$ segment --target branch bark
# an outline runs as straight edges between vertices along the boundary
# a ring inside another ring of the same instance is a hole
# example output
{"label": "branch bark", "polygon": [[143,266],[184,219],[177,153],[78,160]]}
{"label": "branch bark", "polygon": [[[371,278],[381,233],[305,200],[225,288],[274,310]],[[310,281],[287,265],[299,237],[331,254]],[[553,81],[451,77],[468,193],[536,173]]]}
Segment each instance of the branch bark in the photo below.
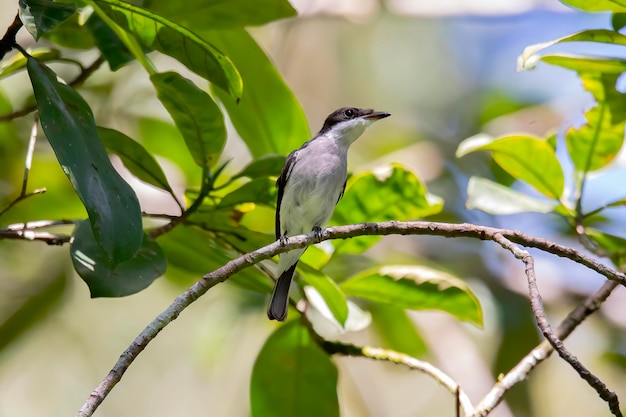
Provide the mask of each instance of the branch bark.
{"label": "branch bark", "polygon": [[515,243],[528,247],[532,247],[577,262],[622,285],[626,285],[626,276],[579,252],[575,249],[542,239],[526,235],[518,231],[479,226],[468,224],[454,224],[427,222],[391,222],[369,223],[328,228],[322,231],[321,236],[314,233],[290,237],[284,245],[278,241],[232,260],[216,270],[205,275],[195,284],[184,293],[179,296],[143,330],[123,353],[105,378],[93,391],[75,417],[90,417],[121,378],[128,368],[150,341],[154,339],[162,329],[174,320],[192,303],[214,286],[226,280],[234,274],[282,252],[305,247],[328,239],[345,239],[363,235],[433,235],[447,237],[463,237],[494,241],[503,237]]}

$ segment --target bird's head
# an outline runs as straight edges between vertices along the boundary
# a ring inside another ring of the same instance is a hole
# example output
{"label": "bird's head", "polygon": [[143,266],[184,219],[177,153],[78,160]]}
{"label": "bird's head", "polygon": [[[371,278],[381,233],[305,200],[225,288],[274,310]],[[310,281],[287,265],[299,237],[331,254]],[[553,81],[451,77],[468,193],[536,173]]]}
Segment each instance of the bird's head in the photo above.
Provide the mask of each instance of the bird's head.
{"label": "bird's head", "polygon": [[352,107],[345,107],[337,110],[330,114],[326,119],[323,126],[318,135],[324,135],[341,141],[348,145],[356,141],[369,125],[376,121],[391,115],[390,113],[377,111],[371,109],[367,109]]}

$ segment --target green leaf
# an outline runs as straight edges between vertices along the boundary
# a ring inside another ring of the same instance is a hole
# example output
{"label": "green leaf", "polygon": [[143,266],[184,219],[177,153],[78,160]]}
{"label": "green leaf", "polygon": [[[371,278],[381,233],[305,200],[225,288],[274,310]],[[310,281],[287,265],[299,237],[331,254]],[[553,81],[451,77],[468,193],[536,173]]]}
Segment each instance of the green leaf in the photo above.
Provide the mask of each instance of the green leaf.
{"label": "green leaf", "polygon": [[493,138],[487,135],[476,135],[465,140],[459,144],[456,154],[457,159],[472,152],[484,150],[492,152],[493,159],[508,173],[517,179],[524,181],[548,197],[558,200],[564,191],[564,175],[559,161],[553,148],[547,141],[540,138],[528,135],[516,135]]}
{"label": "green leaf", "polygon": [[477,209],[490,214],[499,215],[504,215],[525,212],[549,213],[554,211],[557,203],[534,198],[484,178],[475,177],[471,177],[468,183],[467,194],[467,200],[465,205],[467,209]]}
{"label": "green leaf", "polygon": [[591,1],[587,0],[559,0],[564,4],[584,11],[591,12],[626,12],[626,0],[595,0]]}
{"label": "green leaf", "polygon": [[423,357],[427,352],[427,347],[425,342],[417,330],[414,324],[405,311],[400,308],[391,305],[381,304],[372,304],[369,309],[372,314],[374,324],[378,333],[382,337],[384,347],[416,357]]}
{"label": "green leaf", "polygon": [[584,234],[601,249],[608,253],[606,256],[610,258],[612,262],[616,265],[618,270],[621,270],[626,263],[626,239],[618,236],[606,233],[590,227],[586,227],[584,230]]}
{"label": "green leaf", "polygon": [[143,146],[121,132],[115,130],[102,127],[98,127],[98,133],[104,145],[108,151],[119,156],[126,168],[139,179],[146,183],[167,191],[172,195],[173,192],[162,169],[154,157],[146,151]]}
{"label": "green leaf", "polygon": [[287,158],[283,155],[278,155],[268,154],[255,159],[251,162],[238,173],[233,176],[233,180],[242,177],[255,178],[267,176],[279,176]]}
{"label": "green leaf", "polygon": [[618,31],[625,27],[626,27],[626,13],[613,13],[611,19],[611,25],[614,31]]}
{"label": "green leaf", "polygon": [[478,300],[465,283],[459,279],[447,273],[423,266],[414,265],[408,266],[393,265],[373,268],[363,272],[341,283],[340,287],[346,295],[359,297],[372,301],[393,305],[397,307],[418,310],[434,309],[448,312],[460,320],[470,322],[478,326],[482,326],[482,311]]}
{"label": "green leaf", "polygon": [[[335,209],[331,223],[341,225],[368,222],[376,222],[392,220],[403,221],[425,217],[440,212],[444,206],[441,199],[428,193],[426,187],[412,171],[398,163],[394,163],[371,171],[367,171],[351,177],[347,183],[345,193]],[[333,240],[336,251],[340,253],[360,253],[375,244],[380,238],[379,236],[367,236],[356,239],[340,240]]]}
{"label": "green leaf", "polygon": [[268,339],[256,359],[252,373],[250,388],[251,417],[340,417],[337,393],[338,372],[332,361],[311,338],[307,330],[297,322],[291,322],[278,328]]}
{"label": "green leaf", "polygon": [[[0,61],[0,78],[2,78],[12,74],[26,67],[27,63],[27,58],[21,54],[17,54]],[[60,58],[61,54],[59,50],[43,47],[44,48],[28,49],[26,50],[32,57],[36,58],[41,62],[51,61]]]}
{"label": "green leaf", "polygon": [[254,158],[267,154],[286,154],[299,147],[310,138],[308,123],[302,109],[294,96],[272,63],[250,35],[244,29],[236,30],[209,31],[203,30],[199,33],[230,57],[239,70],[246,88],[238,104],[235,100],[217,90],[215,92],[224,105],[235,128]]}
{"label": "green leaf", "polygon": [[347,301],[345,296],[337,284],[327,275],[310,267],[303,263],[299,266],[299,271],[305,283],[315,288],[322,298],[337,321],[341,326],[345,325],[348,315],[348,308]]}
{"label": "green leaf", "polygon": [[624,124],[626,120],[626,102],[625,95],[617,91],[615,87],[619,74],[582,73],[578,75],[582,78],[585,89],[592,93],[598,102],[598,106],[594,107],[585,113],[587,124],[579,128],[569,128],[564,135],[568,151],[576,169],[585,173],[603,168],[613,160],[622,147],[624,139]]}
{"label": "green leaf", "polygon": [[192,82],[175,72],[167,72],[152,75],[151,79],[156,89],[158,97],[170,114],[176,125],[182,134],[186,144],[197,165],[202,167],[214,164],[220,156],[226,142],[226,129],[221,111],[208,94],[199,88]]}
{"label": "green leaf", "polygon": [[181,2],[166,0],[148,0],[144,2],[144,6],[186,27],[197,28],[226,28],[262,25],[275,20],[295,16],[297,11],[285,0],[231,0],[227,2],[220,1],[192,0]]}
{"label": "green leaf", "polygon": [[73,3],[61,3],[50,0],[19,0],[19,16],[28,32],[37,40],[44,34],[48,33],[56,26],[61,23],[74,14],[76,7]]}
{"label": "green leaf", "polygon": [[108,63],[111,71],[115,71],[127,64],[135,59],[134,55],[129,51],[123,42],[117,37],[113,31],[95,12],[87,21],[86,25],[90,31],[95,41],[96,45]]}
{"label": "green leaf", "polygon": [[263,204],[273,208],[276,203],[277,193],[275,183],[270,179],[265,177],[261,177],[248,182],[225,196],[218,205],[219,208],[227,207],[249,202]]}
{"label": "green leaf", "polygon": [[88,105],[74,89],[58,81],[56,74],[35,58],[29,57],[27,66],[38,106],[42,127],[55,153],[58,160],[84,205],[87,211],[95,237],[111,261],[116,262],[131,258],[141,246],[143,235],[141,212],[138,200],[133,190],[114,169],[99,138],[92,112]]}
{"label": "green leaf", "polygon": [[90,49],[95,47],[95,41],[90,31],[81,21],[81,13],[75,13],[48,33],[43,37],[56,44],[67,48],[78,49]]}
{"label": "green leaf", "polygon": [[87,221],[82,221],[75,229],[70,246],[70,253],[75,270],[87,284],[92,298],[101,297],[120,297],[136,293],[146,288],[157,278],[164,274],[167,266],[166,260],[162,250],[157,243],[145,237],[139,249],[131,258],[118,262],[112,262],[95,239],[92,229]]}
{"label": "green leaf", "polygon": [[605,29],[594,29],[592,30],[586,30],[565,36],[552,41],[532,45],[525,48],[522,54],[518,59],[518,69],[520,70],[533,68],[539,60],[545,60],[547,57],[547,61],[554,60],[560,56],[566,59],[563,61],[567,63],[569,57],[566,55],[549,55],[542,57],[537,54],[547,48],[556,44],[570,42],[591,42],[612,44],[619,45],[626,45],[626,36],[616,31]]}
{"label": "green leaf", "polygon": [[239,100],[242,93],[242,80],[232,62],[214,46],[204,40],[194,33],[174,23],[162,16],[131,4],[116,0],[94,0],[97,5],[117,24],[127,31],[135,34],[142,43],[148,48],[159,51],[176,59],[192,71],[210,81],[225,91],[235,100]]}
{"label": "green leaf", "polygon": [[533,69],[539,61],[577,71],[609,73],[618,74],[626,71],[626,60],[617,58],[611,58],[580,55],[553,54],[544,56],[534,55],[524,62],[518,61],[518,70],[526,70]]}
{"label": "green leaf", "polygon": [[[222,266],[239,255],[238,251],[231,249],[226,243],[230,240],[221,238],[219,232],[209,232],[190,227],[178,227],[158,239],[165,253],[169,264],[197,275],[199,277]],[[247,268],[228,278],[228,282],[232,283],[240,287],[264,294],[272,292],[272,282],[256,268]],[[245,228],[240,225],[236,235],[230,235],[234,240],[242,236],[241,242],[245,242],[248,234]],[[217,223],[215,227],[219,230]]]}

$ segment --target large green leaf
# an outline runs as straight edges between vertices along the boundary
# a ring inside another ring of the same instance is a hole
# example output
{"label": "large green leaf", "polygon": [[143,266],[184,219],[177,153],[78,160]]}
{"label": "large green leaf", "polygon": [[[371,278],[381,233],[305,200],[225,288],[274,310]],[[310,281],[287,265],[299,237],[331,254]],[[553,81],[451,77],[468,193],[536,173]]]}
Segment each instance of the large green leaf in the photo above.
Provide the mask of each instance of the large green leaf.
{"label": "large green leaf", "polygon": [[619,74],[588,73],[579,73],[586,89],[592,93],[598,102],[598,106],[594,107],[585,113],[587,124],[579,128],[572,127],[565,132],[565,139],[568,151],[576,169],[585,173],[603,168],[613,160],[623,145],[624,137],[624,125],[626,118],[626,98],[624,94],[617,91],[615,87]]}
{"label": "large green leaf", "polygon": [[383,304],[376,303],[371,305],[369,309],[372,314],[373,322],[378,333],[382,337],[384,347],[416,357],[424,356],[427,352],[427,347],[425,342],[418,332],[414,324],[408,316],[406,311],[393,305]]}
{"label": "large green leaf", "polygon": [[129,171],[139,179],[149,184],[167,191],[172,195],[173,192],[162,169],[154,157],[146,151],[144,147],[126,135],[116,130],[102,127],[98,127],[98,132],[103,143],[107,150],[119,156],[123,163]]}
{"label": "large green leaf", "polygon": [[141,247],[131,258],[118,262],[112,262],[95,239],[91,228],[88,222],[83,221],[75,229],[70,246],[70,254],[76,271],[88,285],[92,297],[120,297],[136,293],[146,288],[157,278],[164,274],[167,264],[163,252],[157,243],[147,238],[143,239]]}
{"label": "large green leaf", "polygon": [[618,58],[611,58],[592,56],[564,54],[552,54],[548,55],[532,55],[524,62],[521,57],[518,60],[518,70],[526,70],[533,69],[538,62],[542,61],[549,64],[558,66],[577,71],[593,72],[612,73],[617,74],[626,71],[626,60]]}
{"label": "large green leaf", "polygon": [[216,90],[217,94],[227,110],[232,123],[254,157],[258,157],[267,154],[286,154],[300,147],[310,136],[307,120],[302,109],[294,96],[272,63],[250,35],[244,29],[215,31],[201,30],[200,35],[211,42],[231,58],[240,72],[245,84],[245,89],[239,103],[231,97]]}
{"label": "large green leaf", "polygon": [[46,34],[44,34],[44,38],[54,43],[54,44],[68,48],[77,49],[90,49],[96,46],[95,41],[90,31],[83,23],[81,13],[75,13],[59,25],[55,26],[53,30]]}
{"label": "large green leaf", "polygon": [[394,265],[373,268],[363,272],[341,283],[340,287],[346,295],[359,297],[372,301],[393,305],[397,307],[416,310],[436,309],[450,313],[458,319],[482,326],[482,311],[478,300],[464,282],[448,273],[423,266],[400,266]]}
{"label": "large green leaf", "polygon": [[280,175],[286,160],[286,156],[280,155],[268,154],[255,159],[251,162],[239,172],[232,177],[235,178],[242,178],[240,177],[256,178],[266,176],[274,176],[278,177]]}
{"label": "large green leaf", "polygon": [[471,177],[468,183],[467,192],[466,209],[477,209],[490,214],[503,215],[525,212],[530,212],[549,213],[555,210],[557,203],[534,198],[484,178],[475,177]]}
{"label": "large green leaf", "polygon": [[220,156],[226,142],[226,129],[221,111],[209,95],[189,80],[174,72],[152,74],[151,79],[156,89],[158,97],[170,114],[176,125],[182,134],[186,144],[197,165],[202,167],[214,164]]}
{"label": "large green leaf", "polygon": [[584,11],[591,12],[626,12],[626,0],[559,0],[563,3],[567,5]]}
{"label": "large green leaf", "polygon": [[[376,222],[392,220],[403,221],[425,217],[440,212],[443,207],[443,203],[441,199],[428,193],[426,187],[412,171],[398,163],[394,163],[389,165],[361,173],[350,178],[347,184],[344,196],[339,202],[334,212],[331,223],[340,225],[367,222]],[[360,253],[376,243],[381,238],[377,236],[362,236],[357,239],[339,240],[333,240],[337,252],[344,253]]]}
{"label": "large green leaf", "polygon": [[250,388],[251,412],[252,417],[340,417],[337,391],[338,372],[328,355],[321,350],[311,338],[307,329],[295,321],[279,327],[267,340],[257,358],[252,373]]}
{"label": "large green leaf", "polygon": [[186,27],[205,28],[227,28],[260,25],[283,18],[295,16],[296,12],[287,0],[231,0],[226,2],[222,0],[191,0],[184,2],[165,0],[145,0],[144,6]]}
{"label": "large green leaf", "polygon": [[37,40],[44,34],[50,32],[53,28],[67,19],[75,12],[76,6],[71,3],[62,3],[49,0],[19,0],[19,15],[25,27],[33,37]]}
{"label": "large green leaf", "polygon": [[457,147],[456,156],[461,157],[469,153],[482,150],[491,151],[495,162],[508,173],[517,179],[524,181],[548,197],[559,200],[564,190],[564,175],[559,161],[556,156],[555,150],[547,141],[540,138],[528,135],[516,135],[493,138],[486,135],[476,135],[465,140]]}
{"label": "large green leaf", "polygon": [[261,177],[248,182],[225,196],[220,202],[218,207],[226,207],[248,202],[263,204],[272,207],[274,207],[276,203],[277,193],[274,181],[266,177]]}
{"label": "large green leaf", "polygon": [[35,58],[29,57],[27,65],[39,111],[42,127],[60,163],[85,207],[88,213],[95,237],[111,261],[116,262],[132,257],[140,247],[143,237],[141,212],[138,200],[133,190],[114,169],[103,145],[99,138],[92,112],[88,105],[74,89],[58,81],[56,74]]}
{"label": "large green leaf", "polygon": [[[10,57],[2,59],[0,62],[0,78],[5,77],[25,68],[27,64],[27,58],[21,54],[17,54]],[[44,48],[29,49],[27,50],[28,54],[42,62],[51,61],[60,58],[61,54],[59,50],[43,47]]]}
{"label": "large green leaf", "polygon": [[131,4],[116,0],[94,0],[97,5],[117,24],[125,30],[135,34],[146,47],[159,51],[176,59],[194,72],[210,81],[225,91],[236,101],[242,96],[242,82],[238,72],[228,57],[211,44],[204,40],[194,33],[162,16]]}
{"label": "large green leaf", "polygon": [[348,308],[347,301],[345,296],[339,287],[329,276],[302,263],[298,270],[306,284],[314,287],[321,296],[329,309],[337,321],[341,326],[345,325],[348,315]]}

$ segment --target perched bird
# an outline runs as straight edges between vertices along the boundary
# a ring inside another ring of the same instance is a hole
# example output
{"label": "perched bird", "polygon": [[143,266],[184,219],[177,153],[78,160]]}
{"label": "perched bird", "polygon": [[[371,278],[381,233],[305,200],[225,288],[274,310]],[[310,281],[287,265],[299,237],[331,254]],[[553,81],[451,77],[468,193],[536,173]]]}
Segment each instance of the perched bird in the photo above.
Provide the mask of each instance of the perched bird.
{"label": "perched bird", "polygon": [[[275,230],[277,239],[312,232],[321,232],[321,228],[330,218],[336,205],[343,194],[346,185],[347,171],[347,154],[349,146],[358,139],[368,126],[377,120],[390,116],[390,113],[376,111],[369,109],[346,107],[335,111],[327,117],[321,130],[310,140],[305,143],[298,149],[289,154],[277,182],[278,191]],[[267,312],[269,319],[283,321],[287,316],[290,286],[298,261],[306,249],[295,249],[280,255],[277,272],[278,277]]]}

